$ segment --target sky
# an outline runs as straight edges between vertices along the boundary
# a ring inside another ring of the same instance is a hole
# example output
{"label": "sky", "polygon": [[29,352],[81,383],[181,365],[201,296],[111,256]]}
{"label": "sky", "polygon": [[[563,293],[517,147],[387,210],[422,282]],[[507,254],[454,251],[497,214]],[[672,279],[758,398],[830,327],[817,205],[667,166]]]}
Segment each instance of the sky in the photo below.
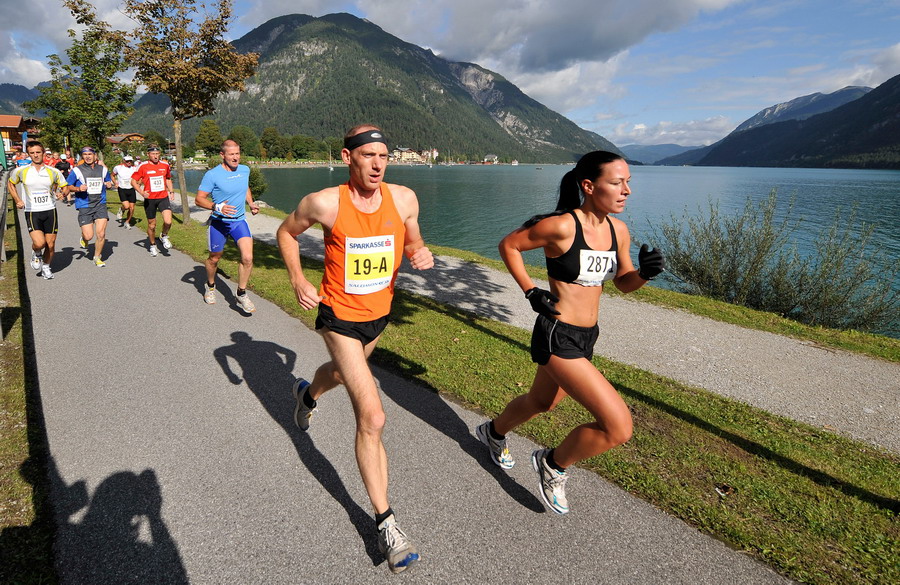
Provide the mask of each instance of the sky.
{"label": "sky", "polygon": [[[366,19],[405,41],[425,47],[450,60],[474,62],[505,77],[537,101],[617,144],[674,144],[692,146],[712,144],[765,107],[817,92],[829,93],[850,85],[874,87],[900,73],[900,0],[500,0],[367,0],[363,1],[279,0],[235,0],[230,38],[236,39],[271,18],[296,12],[315,16],[344,11]],[[16,17],[0,20],[0,83],[15,83],[31,87],[50,78],[46,55],[63,54],[71,42],[67,30],[76,24],[59,0],[0,1],[0,11]],[[119,10],[122,0],[92,0],[99,16],[117,28],[127,29],[134,25]]]}

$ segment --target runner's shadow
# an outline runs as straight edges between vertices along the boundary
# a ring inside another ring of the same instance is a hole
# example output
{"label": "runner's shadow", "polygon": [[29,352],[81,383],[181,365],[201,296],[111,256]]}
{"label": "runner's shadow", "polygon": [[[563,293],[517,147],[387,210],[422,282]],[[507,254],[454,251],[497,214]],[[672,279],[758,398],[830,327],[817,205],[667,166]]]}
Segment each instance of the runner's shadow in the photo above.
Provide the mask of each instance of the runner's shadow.
{"label": "runner's shadow", "polygon": [[[222,271],[217,271],[217,277],[222,277],[216,279],[216,293],[227,303],[229,307],[243,317],[250,317],[251,315],[246,313],[238,306],[236,297],[231,288],[229,283],[225,281]],[[188,272],[182,277],[181,281],[193,285],[201,296],[206,292],[205,287],[207,275],[204,266],[195,266],[192,270]]]}
{"label": "runner's shadow", "polygon": [[[98,584],[132,584],[187,585],[189,580],[179,552],[161,516],[162,497],[160,485],[153,469],[146,469],[140,473],[125,471],[114,473],[103,480],[89,497],[83,480],[68,486],[58,473],[54,460],[50,457],[49,470],[57,522],[56,551],[62,574],[69,582]],[[79,522],[72,516],[83,513]]]}
{"label": "runner's shadow", "polygon": [[81,248],[66,247],[56,250],[51,268],[55,273],[63,270],[70,266],[75,261],[87,257],[87,252]]}
{"label": "runner's shadow", "polygon": [[[385,561],[378,548],[373,518],[353,500],[336,469],[316,447],[310,435],[297,429],[293,419],[294,400],[290,390],[294,379],[293,370],[296,359],[296,353],[273,342],[254,340],[247,332],[237,331],[231,334],[232,344],[214,349],[214,356],[230,382],[235,385],[245,382],[269,414],[284,430],[293,443],[302,462],[323,487],[344,509],[364,544],[365,551],[375,566]],[[231,366],[231,362],[238,364],[237,372]]]}
{"label": "runner's shadow", "polygon": [[[470,456],[489,474],[493,477],[509,496],[523,506],[537,513],[545,513],[545,507],[530,491],[519,484],[492,461],[486,447],[474,436],[473,432],[448,404],[433,388],[416,388],[414,392],[410,391],[411,383],[386,370],[380,368],[378,375],[382,392],[397,404],[419,418],[457,443],[462,450]],[[382,364],[389,363],[400,371],[413,375],[422,373],[420,365],[411,363],[399,356],[381,348],[376,348],[373,356]],[[416,385],[423,385],[422,381],[417,381]]]}

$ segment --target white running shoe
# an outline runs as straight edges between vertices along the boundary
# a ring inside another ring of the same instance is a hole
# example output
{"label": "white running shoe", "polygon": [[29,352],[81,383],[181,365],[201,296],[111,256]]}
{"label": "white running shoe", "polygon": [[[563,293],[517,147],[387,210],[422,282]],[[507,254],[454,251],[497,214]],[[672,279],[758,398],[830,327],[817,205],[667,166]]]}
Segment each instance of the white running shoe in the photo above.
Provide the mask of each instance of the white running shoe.
{"label": "white running shoe", "polygon": [[209,304],[216,304],[216,299],[215,288],[211,288],[207,285],[205,285],[204,303]]}
{"label": "white running shoe", "polygon": [[566,472],[559,472],[548,465],[546,459],[551,449],[537,449],[532,454],[532,465],[539,477],[539,492],[545,504],[554,512],[558,514],[566,514],[569,510],[565,491],[565,487],[568,476]]}
{"label": "white running shoe", "polygon": [[122,220],[123,216],[122,210],[121,206],[117,212],[116,217],[117,220]]}
{"label": "white running shoe", "polygon": [[389,568],[392,573],[400,573],[419,561],[419,555],[415,546],[408,537],[397,525],[393,514],[378,526],[378,546],[388,563]]}
{"label": "white running shoe", "polygon": [[244,294],[236,296],[236,300],[238,305],[244,312],[249,314],[254,313],[256,309],[254,304],[249,298],[248,294],[245,292]]}
{"label": "white running shoe", "polygon": [[30,265],[33,270],[39,271],[42,269],[43,263],[42,258],[42,254],[38,254],[37,252],[33,251],[31,256]]}
{"label": "white running shoe", "polygon": [[41,273],[44,279],[48,280],[54,278],[54,275],[51,270],[49,266],[49,265],[44,264],[41,269]]}
{"label": "white running shoe", "polygon": [[156,245],[151,245],[149,248],[149,252],[151,256],[152,257],[156,257],[158,254],[158,249]]}
{"label": "white running shoe", "polygon": [[159,239],[160,239],[162,243],[164,248],[167,250],[172,248],[172,245],[167,234],[162,234],[164,235],[161,235]]}
{"label": "white running shoe", "polygon": [[310,386],[309,382],[302,378],[297,378],[292,385],[292,393],[296,402],[294,413],[294,421],[298,428],[304,432],[308,430],[312,414],[316,411],[315,407],[307,407],[303,397],[306,395]]}
{"label": "white running shoe", "polygon": [[492,459],[495,464],[504,469],[511,469],[515,465],[515,461],[508,449],[507,440],[505,439],[499,441],[493,438],[490,434],[490,420],[480,425],[475,429],[475,433],[478,440],[487,446]]}

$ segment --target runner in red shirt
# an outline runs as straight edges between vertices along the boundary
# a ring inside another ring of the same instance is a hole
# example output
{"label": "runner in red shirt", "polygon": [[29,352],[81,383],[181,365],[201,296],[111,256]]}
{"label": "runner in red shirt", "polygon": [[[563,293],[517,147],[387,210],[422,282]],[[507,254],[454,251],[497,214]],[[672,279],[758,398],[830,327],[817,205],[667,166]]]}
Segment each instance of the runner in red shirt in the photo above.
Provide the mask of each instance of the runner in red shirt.
{"label": "runner in red shirt", "polygon": [[155,258],[158,254],[155,235],[157,209],[161,212],[163,219],[162,231],[159,237],[166,251],[172,247],[167,234],[172,224],[172,215],[170,199],[174,194],[172,182],[170,165],[165,161],[160,160],[160,148],[152,144],[147,150],[149,160],[141,165],[132,176],[131,182],[137,193],[144,198],[144,205],[148,222],[147,231],[149,243],[149,253]]}

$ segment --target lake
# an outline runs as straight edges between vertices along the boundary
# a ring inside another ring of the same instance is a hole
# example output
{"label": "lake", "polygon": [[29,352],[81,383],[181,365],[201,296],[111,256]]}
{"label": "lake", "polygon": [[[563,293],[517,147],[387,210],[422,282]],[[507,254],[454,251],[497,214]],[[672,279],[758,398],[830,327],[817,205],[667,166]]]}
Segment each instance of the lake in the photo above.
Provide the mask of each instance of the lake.
{"label": "lake", "polygon": [[[623,218],[637,242],[653,241],[651,228],[676,216],[707,211],[709,200],[718,202],[722,216],[741,211],[748,197],[755,201],[764,201],[772,189],[777,189],[780,214],[785,213],[792,198],[794,202],[793,216],[804,218],[795,235],[799,253],[809,254],[817,237],[831,226],[837,214],[846,217],[855,204],[859,219],[876,225],[872,244],[884,250],[895,264],[900,260],[900,171],[819,169],[631,166],[631,191]],[[408,166],[390,166],[385,177],[389,182],[403,184],[415,190],[420,200],[420,223],[426,242],[467,250],[492,258],[499,258],[496,247],[500,239],[532,215],[550,211],[555,207],[559,181],[572,165],[502,165]],[[334,171],[319,168],[261,169],[269,185],[263,199],[272,206],[285,211],[293,210],[303,195],[346,180],[346,168],[337,164]],[[187,171],[188,190],[197,190],[203,171]],[[526,257],[531,264],[543,264],[538,250]],[[893,285],[900,291],[900,279]]]}

